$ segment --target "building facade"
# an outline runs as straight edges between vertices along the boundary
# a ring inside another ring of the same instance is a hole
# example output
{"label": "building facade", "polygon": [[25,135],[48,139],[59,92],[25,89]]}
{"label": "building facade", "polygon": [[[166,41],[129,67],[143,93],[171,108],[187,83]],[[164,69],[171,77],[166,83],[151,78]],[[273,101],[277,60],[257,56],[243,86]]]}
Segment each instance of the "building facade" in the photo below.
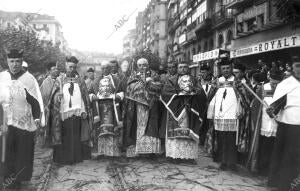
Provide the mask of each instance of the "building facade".
{"label": "building facade", "polygon": [[[166,47],[165,49],[166,57],[178,62],[185,61],[189,63],[193,74],[197,75],[200,64],[208,64],[217,71],[216,66],[216,62],[221,57],[228,57],[235,62],[240,62],[246,65],[248,68],[255,67],[258,59],[262,59],[268,62],[275,60],[280,60],[284,62],[288,62],[291,55],[296,53],[300,44],[299,30],[300,10],[300,3],[296,1],[272,0],[169,0],[167,4],[166,41]],[[155,40],[154,36],[164,36],[160,29],[158,34],[154,32],[158,29],[153,25],[153,10],[158,1],[151,0],[144,12],[139,13],[136,24],[137,36],[137,47],[140,49],[150,48],[154,53],[159,49]]]}
{"label": "building facade", "polygon": [[137,51],[145,50],[150,49],[152,53],[153,53],[160,57],[162,63],[165,63],[167,59],[167,39],[168,35],[167,30],[167,10],[168,0],[151,0],[144,11],[139,13],[136,19],[136,43]]}
{"label": "building facade", "polygon": [[51,41],[53,45],[55,45],[59,46],[62,51],[67,52],[68,52],[68,47],[67,42],[64,37],[61,24],[55,19],[55,17],[47,15],[43,15],[35,13],[12,12],[8,12],[0,11],[0,30],[1,30],[12,27],[12,28],[28,30],[29,31],[34,31],[37,35],[37,36],[40,40]]}
{"label": "building facade", "polygon": [[296,1],[271,0],[267,1],[258,0],[252,1],[246,0],[239,2],[231,0],[227,7],[236,10],[235,21],[235,38],[232,45],[230,55],[231,58],[243,63],[252,68],[258,65],[256,61],[260,59],[267,63],[276,62],[282,62],[286,63],[290,61],[290,57],[296,54],[299,54],[300,46],[300,27],[299,23],[300,19],[300,3]]}
{"label": "building facade", "polygon": [[124,57],[128,57],[132,56],[135,52],[136,48],[136,29],[131,29],[133,30],[129,30],[127,35],[123,38],[123,55]]}

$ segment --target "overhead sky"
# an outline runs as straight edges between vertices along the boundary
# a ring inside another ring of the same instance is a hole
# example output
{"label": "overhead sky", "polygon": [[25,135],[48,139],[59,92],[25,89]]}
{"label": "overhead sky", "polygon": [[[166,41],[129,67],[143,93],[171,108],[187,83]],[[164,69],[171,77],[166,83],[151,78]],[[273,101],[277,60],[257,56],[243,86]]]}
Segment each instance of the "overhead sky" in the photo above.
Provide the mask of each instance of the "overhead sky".
{"label": "overhead sky", "polygon": [[[69,45],[69,47],[84,51],[93,51],[111,53],[122,53],[122,39],[127,33],[127,31],[135,27],[135,24],[137,13],[144,10],[150,0],[0,0],[0,10],[7,11],[16,11],[29,12],[52,15],[61,23],[64,35]],[[134,13],[124,25],[111,35],[112,32],[115,31],[115,26],[124,16],[128,17],[133,11]]]}

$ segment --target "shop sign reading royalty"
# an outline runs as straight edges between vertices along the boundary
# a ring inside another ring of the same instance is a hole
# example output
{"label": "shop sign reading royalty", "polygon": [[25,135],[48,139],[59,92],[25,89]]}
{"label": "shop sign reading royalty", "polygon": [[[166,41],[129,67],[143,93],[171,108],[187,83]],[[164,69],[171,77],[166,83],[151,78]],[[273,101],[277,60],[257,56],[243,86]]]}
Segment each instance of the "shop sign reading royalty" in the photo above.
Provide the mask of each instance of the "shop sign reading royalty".
{"label": "shop sign reading royalty", "polygon": [[264,42],[262,42],[258,44],[243,48],[235,50],[232,50],[230,53],[230,57],[233,58],[245,56],[271,51],[277,50],[294,47],[299,47],[300,45],[300,35],[292,35],[294,36],[285,37],[278,39],[273,40]]}

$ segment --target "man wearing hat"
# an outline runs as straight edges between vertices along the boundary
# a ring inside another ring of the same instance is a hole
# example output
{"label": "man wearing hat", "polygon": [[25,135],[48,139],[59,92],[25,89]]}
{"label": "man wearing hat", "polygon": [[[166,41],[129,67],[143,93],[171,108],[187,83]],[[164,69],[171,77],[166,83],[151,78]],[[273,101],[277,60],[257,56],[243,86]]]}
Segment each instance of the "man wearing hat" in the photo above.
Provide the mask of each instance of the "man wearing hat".
{"label": "man wearing hat", "polygon": [[[252,171],[255,171],[263,175],[267,175],[269,171],[271,155],[273,150],[274,143],[277,129],[277,124],[275,120],[269,117],[266,111],[266,106],[262,104],[254,97],[251,104],[251,113],[252,129],[254,129],[254,132],[252,132],[251,148],[249,156],[250,167]],[[265,84],[258,84],[256,89],[256,93],[265,103],[269,104],[272,102],[272,98],[277,85],[277,84],[281,82],[283,78],[283,73],[279,70],[271,69],[269,76],[270,82]],[[263,82],[263,77],[260,77],[261,73],[253,75],[256,80]]]}
{"label": "man wearing hat", "polygon": [[[163,88],[163,92],[168,93],[178,93],[179,89],[178,82],[179,77],[185,75],[189,75],[189,67],[187,62],[184,60],[177,64],[177,68],[176,71],[174,67],[175,61],[174,64],[170,64],[170,68],[171,66],[173,71],[170,71],[174,74],[169,76],[168,80],[166,80]],[[194,77],[193,80],[194,81],[195,81]],[[177,71],[177,73],[174,72]],[[195,82],[194,84],[196,84]]]}
{"label": "man wearing hat", "polygon": [[242,106],[245,101],[235,85],[235,79],[232,73],[232,68],[231,63],[227,60],[222,60],[220,63],[220,67],[222,76],[218,78],[216,85],[216,89],[215,94],[210,102],[207,115],[208,119],[213,119],[217,142],[218,147],[216,159],[217,161],[221,162],[220,169],[225,170],[228,168],[232,170],[236,169],[237,156],[238,132],[239,124],[239,120],[242,114]]}
{"label": "man wearing hat", "polygon": [[167,73],[165,74],[161,74],[161,78],[162,82],[166,82],[170,77],[176,75],[177,73],[177,63],[176,61],[171,58],[173,57],[169,57],[167,64]]}
{"label": "man wearing hat", "polygon": [[[179,88],[178,81],[179,77],[185,75],[189,74],[189,69],[188,64],[184,61],[180,61],[182,62],[178,63],[170,58],[169,60],[168,67],[168,73],[163,79],[162,77],[163,86],[162,91],[162,95],[171,95],[179,93]],[[162,140],[162,142],[164,142],[166,135],[165,136],[167,121],[167,112],[165,108],[166,107],[162,105],[161,110],[162,111],[161,115],[160,132],[159,130],[160,137]]]}
{"label": "man wearing hat", "polygon": [[205,92],[206,95],[209,96],[211,91],[210,91],[211,89],[212,77],[209,66],[205,64],[204,64],[200,66],[200,83]]}
{"label": "man wearing hat", "polygon": [[34,138],[36,130],[41,126],[45,125],[43,100],[36,79],[30,73],[23,71],[22,64],[23,51],[12,49],[7,54],[7,62],[9,67],[8,71],[4,71],[0,73],[0,82],[4,83],[9,87],[7,91],[1,91],[0,94],[6,94],[9,90],[9,99],[2,104],[5,115],[4,119],[6,122],[7,130],[0,133],[7,138],[3,147],[2,154],[5,154],[4,159],[4,170],[3,168],[4,180],[3,189],[10,188],[20,189],[21,183],[30,181],[33,171],[34,145]]}
{"label": "man wearing hat", "polygon": [[278,187],[278,190],[299,190],[300,188],[299,182],[300,166],[300,118],[299,116],[300,110],[300,57],[296,56],[292,58],[292,66],[293,74],[278,84],[274,93],[272,101],[267,111],[268,114],[277,121],[278,125],[273,153],[271,159],[271,169],[269,179],[269,185]]}
{"label": "man wearing hat", "polygon": [[176,61],[170,60],[169,61],[167,65],[167,69],[168,73],[165,75],[163,75],[161,79],[164,84],[163,91],[164,92],[169,92],[171,90],[172,92],[175,86],[178,90],[178,87],[176,87],[177,81],[179,77],[178,70],[178,63]]}
{"label": "man wearing hat", "polygon": [[[212,85],[212,80],[213,80],[210,68],[207,64],[202,64],[200,67],[199,79],[200,81],[201,86],[204,91],[207,98],[207,103],[209,103],[212,98],[214,89]],[[207,118],[207,116],[205,116],[203,120],[202,129],[201,127],[200,136],[200,143],[201,145],[205,144],[205,148],[208,153],[211,153],[211,143],[209,143],[209,140],[211,140],[212,134],[213,126],[209,126],[210,122]]]}
{"label": "man wearing hat", "polygon": [[246,82],[245,75],[245,70],[246,70],[245,66],[239,63],[235,63],[233,67],[233,75],[235,76],[236,80],[240,80],[241,81],[244,83]]}
{"label": "man wearing hat", "polygon": [[95,72],[93,68],[89,68],[87,71],[87,79],[85,81],[87,88],[89,92],[93,90],[90,89],[92,89],[95,78]]}
{"label": "man wearing hat", "polygon": [[92,126],[90,103],[87,89],[84,81],[79,76],[76,69],[79,61],[73,56],[66,59],[66,74],[62,73],[55,82],[52,93],[50,97],[51,101],[48,106],[51,114],[47,120],[49,125],[50,143],[54,148],[53,161],[61,164],[72,164],[80,162],[85,159],[90,159],[90,133]]}
{"label": "man wearing hat", "polygon": [[[58,70],[55,61],[53,64],[53,62],[48,64],[47,68],[49,72],[49,74],[42,83],[40,87],[41,92],[45,109],[45,115],[46,119],[48,118],[50,114],[49,107],[51,94],[52,94],[56,79],[59,75],[59,71]],[[49,125],[47,122],[49,121],[46,121],[46,129],[45,127],[46,133],[45,131],[43,135],[45,135],[45,133],[48,135],[49,135],[50,132],[47,130],[49,130],[48,125]],[[43,138],[43,141],[47,141],[44,139],[48,136],[45,137],[41,137]]]}

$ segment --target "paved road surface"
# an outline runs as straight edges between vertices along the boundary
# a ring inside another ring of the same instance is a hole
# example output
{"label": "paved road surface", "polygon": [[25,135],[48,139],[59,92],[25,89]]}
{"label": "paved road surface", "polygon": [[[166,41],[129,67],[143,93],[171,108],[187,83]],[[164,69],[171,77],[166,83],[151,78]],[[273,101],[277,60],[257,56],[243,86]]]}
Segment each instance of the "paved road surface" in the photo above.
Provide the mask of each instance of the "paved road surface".
{"label": "paved road surface", "polygon": [[228,171],[219,171],[216,163],[202,153],[199,157],[198,164],[194,164],[184,163],[176,164],[164,158],[152,159],[106,159],[90,160],[76,165],[68,166],[53,166],[50,180],[47,189],[49,191],[107,191],[150,191],[154,190],[171,191],[175,190],[182,191],[186,190],[207,191],[268,191],[264,186],[265,178],[255,178],[246,173],[235,173]]}

